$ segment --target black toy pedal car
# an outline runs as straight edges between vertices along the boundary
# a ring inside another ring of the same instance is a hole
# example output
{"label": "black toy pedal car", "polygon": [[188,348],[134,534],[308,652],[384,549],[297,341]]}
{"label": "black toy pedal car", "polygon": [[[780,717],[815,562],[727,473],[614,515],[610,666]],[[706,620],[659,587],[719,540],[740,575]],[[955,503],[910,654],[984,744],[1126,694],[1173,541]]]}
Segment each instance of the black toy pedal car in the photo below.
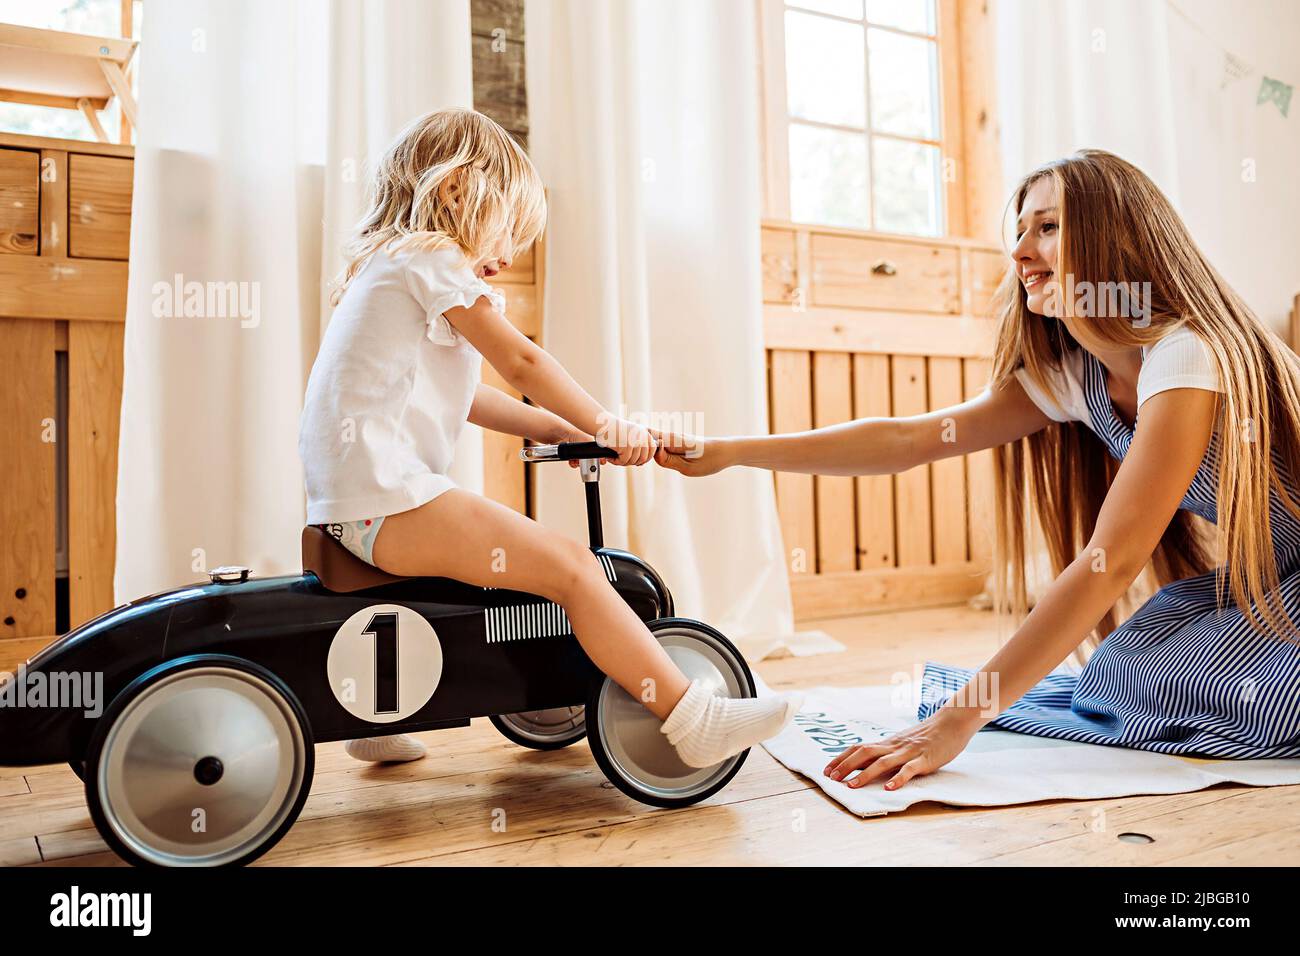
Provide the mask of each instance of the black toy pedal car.
{"label": "black toy pedal car", "polygon": [[[292,827],[311,789],[315,743],[469,725],[471,718],[485,716],[511,741],[545,751],[587,738],[598,765],[616,787],[639,801],[662,807],[687,806],[716,793],[739,771],[747,751],[705,770],[686,767],[659,731],[659,721],[593,666],[572,634],[562,608],[535,595],[435,578],[398,578],[363,563],[318,528],[303,531],[303,574],[259,579],[243,568],[217,568],[208,580],[122,605],[55,641],[22,666],[14,681],[70,687],[75,680],[102,680],[101,712],[81,706],[0,707],[0,765],[18,766],[67,761],[82,778],[92,819],[108,846],[129,863],[164,866],[245,864],[266,852]],[[690,679],[702,679],[724,696],[753,697],[755,682],[741,654],[722,634],[702,623],[674,617],[672,595],[651,566],[631,553],[603,547],[598,484],[601,458],[615,454],[591,442],[525,448],[525,461],[576,460],[586,489],[590,540],[613,587],[645,622]]]}

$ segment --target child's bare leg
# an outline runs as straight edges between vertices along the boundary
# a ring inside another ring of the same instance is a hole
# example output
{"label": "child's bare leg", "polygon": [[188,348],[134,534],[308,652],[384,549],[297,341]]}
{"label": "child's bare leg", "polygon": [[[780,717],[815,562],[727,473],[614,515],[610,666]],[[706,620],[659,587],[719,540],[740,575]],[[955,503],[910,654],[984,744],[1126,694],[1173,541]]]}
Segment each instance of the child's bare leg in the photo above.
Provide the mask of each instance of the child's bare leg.
{"label": "child's bare leg", "polygon": [[462,490],[450,490],[417,509],[386,517],[373,546],[374,563],[390,573],[414,576],[442,576],[481,586],[501,587],[537,594],[564,607],[577,638],[595,665],[661,720],[666,720],[689,686],[689,681],[606,579],[602,566],[589,549],[497,503]]}

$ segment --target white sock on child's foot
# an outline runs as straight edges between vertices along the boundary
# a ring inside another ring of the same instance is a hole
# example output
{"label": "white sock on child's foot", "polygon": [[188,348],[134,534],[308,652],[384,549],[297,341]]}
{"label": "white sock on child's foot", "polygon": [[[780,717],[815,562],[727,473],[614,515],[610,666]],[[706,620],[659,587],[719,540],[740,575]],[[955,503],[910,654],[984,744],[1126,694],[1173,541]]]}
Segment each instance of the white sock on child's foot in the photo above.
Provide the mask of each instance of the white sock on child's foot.
{"label": "white sock on child's foot", "polygon": [[731,698],[714,695],[704,684],[697,680],[692,682],[661,728],[685,764],[699,768],[710,767],[778,733],[797,713],[802,703],[802,695],[786,694],[764,698]]}
{"label": "white sock on child's foot", "polygon": [[405,762],[418,759],[426,755],[426,748],[420,741],[408,735],[399,734],[390,736],[372,738],[349,740],[345,747],[346,752],[355,759],[370,762]]}

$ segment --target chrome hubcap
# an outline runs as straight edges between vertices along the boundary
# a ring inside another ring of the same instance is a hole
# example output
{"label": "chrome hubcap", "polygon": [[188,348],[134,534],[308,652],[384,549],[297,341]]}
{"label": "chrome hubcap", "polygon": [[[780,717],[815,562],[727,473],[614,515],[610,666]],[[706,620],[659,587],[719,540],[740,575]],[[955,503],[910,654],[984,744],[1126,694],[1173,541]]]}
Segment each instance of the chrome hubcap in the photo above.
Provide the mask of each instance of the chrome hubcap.
{"label": "chrome hubcap", "polygon": [[241,857],[272,836],[289,815],[304,784],[307,746],[299,722],[280,692],[257,676],[232,668],[209,666],[178,672],[145,688],[119,713],[104,742],[95,783],[107,824],[132,851],[150,862],[166,866],[219,865]]}
{"label": "chrome hubcap", "polygon": [[550,743],[581,736],[585,729],[585,708],[580,705],[498,715],[499,719],[522,737],[540,743]]}
{"label": "chrome hubcap", "polygon": [[[606,754],[624,778],[647,793],[667,798],[688,798],[706,790],[728,773],[742,757],[737,755],[713,767],[697,769],[684,764],[661,730],[662,722],[613,682],[606,679],[598,698],[599,710],[598,732]],[[689,680],[699,680],[715,694],[738,698],[752,696],[743,682],[744,669],[734,653],[707,633],[683,626],[654,631],[656,638]]]}

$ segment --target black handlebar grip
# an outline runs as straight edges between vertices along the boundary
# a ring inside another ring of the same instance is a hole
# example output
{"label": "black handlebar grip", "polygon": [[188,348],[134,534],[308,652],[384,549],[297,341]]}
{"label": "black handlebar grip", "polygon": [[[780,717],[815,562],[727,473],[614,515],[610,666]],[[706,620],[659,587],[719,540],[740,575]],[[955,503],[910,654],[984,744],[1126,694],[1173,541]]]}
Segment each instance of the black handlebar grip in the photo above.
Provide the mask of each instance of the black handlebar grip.
{"label": "black handlebar grip", "polygon": [[571,442],[559,443],[556,447],[558,460],[564,460],[601,459],[606,458],[615,459],[619,457],[618,452],[606,447],[595,441],[587,442]]}
{"label": "black handlebar grip", "polygon": [[548,461],[595,459],[617,459],[618,453],[594,441],[587,442],[569,442],[557,444],[524,446],[520,451],[519,456],[524,462],[538,463]]}

